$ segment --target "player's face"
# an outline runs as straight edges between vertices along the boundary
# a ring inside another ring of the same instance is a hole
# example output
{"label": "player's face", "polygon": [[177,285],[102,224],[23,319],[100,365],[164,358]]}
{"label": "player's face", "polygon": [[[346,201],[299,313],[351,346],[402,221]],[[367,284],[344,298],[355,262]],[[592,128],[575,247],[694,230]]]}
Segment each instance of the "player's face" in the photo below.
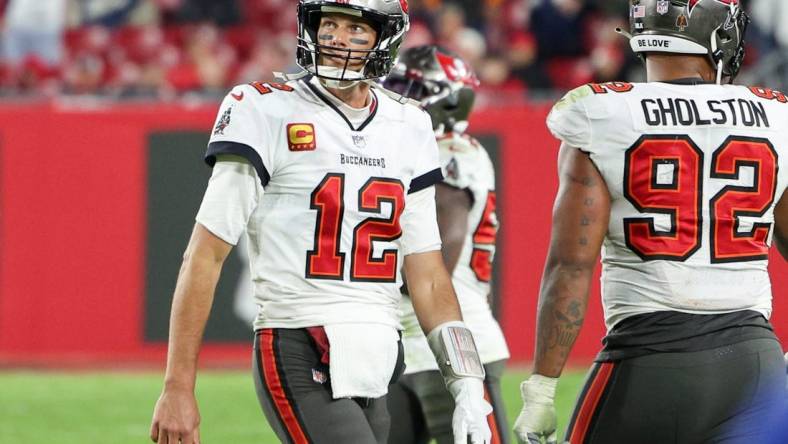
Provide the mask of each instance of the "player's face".
{"label": "player's face", "polygon": [[361,18],[335,13],[331,13],[322,16],[318,33],[318,38],[320,45],[341,49],[341,51],[324,50],[321,54],[320,64],[344,69],[349,50],[351,57],[356,57],[360,60],[351,60],[346,67],[352,70],[360,70],[364,65],[365,52],[357,52],[353,50],[368,50],[374,47],[376,40],[377,34],[369,22]]}

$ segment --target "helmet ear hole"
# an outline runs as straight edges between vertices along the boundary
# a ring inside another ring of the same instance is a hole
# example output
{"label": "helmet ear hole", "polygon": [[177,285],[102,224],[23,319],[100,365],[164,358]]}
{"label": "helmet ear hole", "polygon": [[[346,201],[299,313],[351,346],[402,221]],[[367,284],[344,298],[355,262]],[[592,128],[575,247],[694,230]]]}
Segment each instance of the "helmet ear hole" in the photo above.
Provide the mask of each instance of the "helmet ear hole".
{"label": "helmet ear hole", "polygon": [[724,31],[718,31],[717,34],[718,37],[722,43],[726,44],[732,41],[733,37],[728,32]]}

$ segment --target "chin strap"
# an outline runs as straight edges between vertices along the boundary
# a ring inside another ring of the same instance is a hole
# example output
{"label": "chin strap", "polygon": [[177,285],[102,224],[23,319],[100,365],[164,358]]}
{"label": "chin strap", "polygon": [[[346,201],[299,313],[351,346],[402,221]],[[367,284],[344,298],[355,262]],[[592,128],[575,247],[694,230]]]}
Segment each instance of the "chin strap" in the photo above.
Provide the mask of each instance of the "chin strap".
{"label": "chin strap", "polygon": [[395,92],[389,90],[383,87],[379,84],[373,80],[369,79],[362,81],[367,84],[372,88],[375,88],[375,90],[385,95],[401,104],[411,104],[415,106],[420,106],[420,102],[404,96]]}
{"label": "chin strap", "polygon": [[717,43],[716,35],[720,27],[717,27],[711,34],[710,39],[712,59],[716,62],[716,84],[721,85],[724,68],[723,55],[719,49]]}
{"label": "chin strap", "polygon": [[284,82],[299,80],[306,77],[311,74],[305,70],[303,70],[297,73],[289,73],[275,72],[273,73],[275,78]]}

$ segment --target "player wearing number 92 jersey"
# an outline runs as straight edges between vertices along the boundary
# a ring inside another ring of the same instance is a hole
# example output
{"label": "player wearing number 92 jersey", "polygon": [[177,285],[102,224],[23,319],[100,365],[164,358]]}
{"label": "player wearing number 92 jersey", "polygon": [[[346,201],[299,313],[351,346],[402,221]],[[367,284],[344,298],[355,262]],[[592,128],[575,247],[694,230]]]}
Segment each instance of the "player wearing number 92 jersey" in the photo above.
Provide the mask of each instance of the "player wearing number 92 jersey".
{"label": "player wearing number 92 jersey", "polygon": [[[602,303],[608,332],[565,435],[571,443],[666,442],[671,432],[658,419],[648,424],[632,421],[625,423],[613,412],[634,398],[645,399],[655,410],[644,410],[644,418],[673,407],[680,417],[699,407],[699,403],[675,404],[676,388],[688,382],[707,394],[719,410],[710,416],[712,422],[729,420],[715,427],[702,420],[688,427],[687,436],[704,437],[699,443],[727,434],[760,436],[762,424],[750,418],[730,420],[731,410],[743,406],[743,393],[728,386],[732,376],[745,377],[741,392],[762,383],[760,398],[768,397],[770,376],[784,383],[784,365],[779,359],[779,347],[769,322],[772,311],[772,292],[767,268],[770,247],[775,234],[775,206],[788,204],[788,101],[782,93],[766,89],[678,80],[635,84],[617,83],[583,86],[569,93],[554,107],[547,120],[550,131],[567,146],[578,147],[587,154],[606,184],[610,197],[609,223],[602,248]],[[775,406],[766,400],[746,415],[758,415],[768,424]],[[763,353],[759,359],[744,359],[749,353]],[[629,394],[622,394],[622,386],[629,385]],[[632,365],[643,372],[628,373]],[[651,433],[653,441],[641,440]],[[722,359],[729,352],[733,358]]]}
{"label": "player wearing number 92 jersey", "polygon": [[554,207],[551,242],[539,297],[536,354],[533,374],[521,385],[524,407],[514,426],[517,436],[531,442],[556,440],[554,401],[556,383],[583,322],[591,280],[600,250],[602,261],[602,299],[607,333],[563,438],[573,444],[729,442],[786,442],[787,437],[768,436],[785,420],[785,368],[780,345],[770,323],[772,292],[767,268],[771,243],[788,259],[788,98],[780,91],[722,83],[736,78],[744,56],[744,35],[749,20],[737,0],[630,0],[630,39],[631,46],[645,61],[649,82],[592,84],[573,90],[557,103],[547,118],[547,127],[562,144],[559,156],[560,185]]}

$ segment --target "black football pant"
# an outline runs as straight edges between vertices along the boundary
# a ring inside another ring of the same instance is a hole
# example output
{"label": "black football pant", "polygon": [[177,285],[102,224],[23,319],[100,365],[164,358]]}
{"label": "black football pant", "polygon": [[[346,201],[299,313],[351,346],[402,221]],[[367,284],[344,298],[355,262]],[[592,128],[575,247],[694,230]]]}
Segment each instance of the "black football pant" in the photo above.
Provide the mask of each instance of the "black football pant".
{"label": "black football pant", "polygon": [[263,329],[256,332],[254,344],[254,378],[259,401],[270,425],[282,443],[302,444],[307,443],[324,444],[382,444],[388,441],[389,419],[385,397],[376,399],[360,398],[333,399],[329,378],[329,366],[321,361],[322,352],[306,329]]}
{"label": "black football pant", "polygon": [[[388,408],[391,418],[391,427],[388,443],[393,444],[425,444],[434,438],[437,444],[453,444],[452,419],[455,405],[453,398],[446,388],[444,380],[439,371],[425,371],[402,376],[396,384],[389,387]],[[509,428],[506,416],[506,412],[501,393],[500,382],[505,366],[505,361],[497,361],[484,366],[486,374],[485,385],[485,397],[493,407],[493,413],[488,416],[488,424],[492,433],[492,444],[509,444]]]}
{"label": "black football pant", "polygon": [[788,435],[779,436],[786,421],[786,368],[779,343],[773,339],[757,339],[704,351],[675,353],[659,353],[613,362],[594,364],[579,398],[564,439],[572,444],[679,444],[712,443],[736,444],[743,443],[788,443]]}

